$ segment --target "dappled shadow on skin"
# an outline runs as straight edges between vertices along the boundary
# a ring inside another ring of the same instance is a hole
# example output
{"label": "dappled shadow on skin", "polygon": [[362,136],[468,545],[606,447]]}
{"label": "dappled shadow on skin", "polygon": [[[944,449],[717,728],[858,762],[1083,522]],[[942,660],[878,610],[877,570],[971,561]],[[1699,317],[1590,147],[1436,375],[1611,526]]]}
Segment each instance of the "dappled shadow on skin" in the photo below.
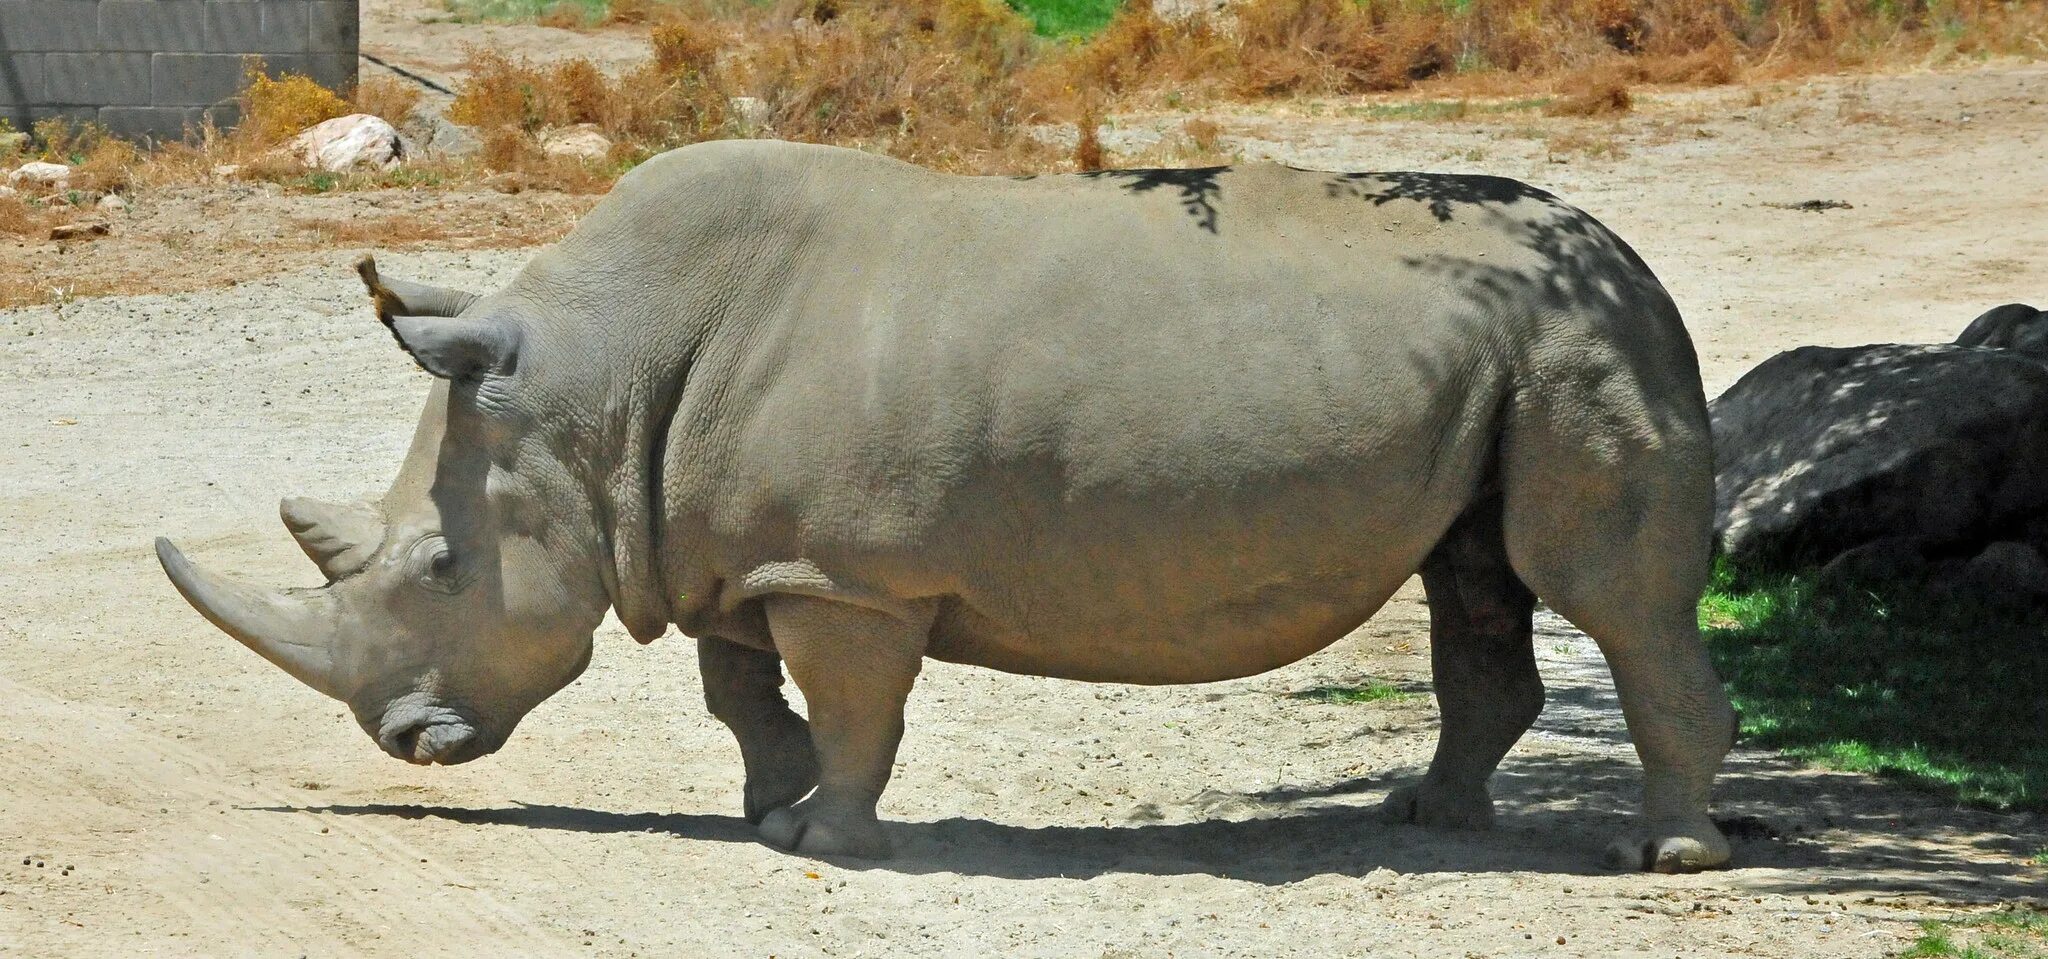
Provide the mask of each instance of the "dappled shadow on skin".
{"label": "dappled shadow on skin", "polygon": [[1219,213],[1216,203],[1221,191],[1218,176],[1230,168],[1223,166],[1181,169],[1136,169],[1097,171],[1078,174],[1091,179],[1110,179],[1118,182],[1124,190],[1138,195],[1163,188],[1177,189],[1182,208],[1195,220],[1196,227],[1212,234],[1219,233]]}
{"label": "dappled shadow on skin", "polygon": [[1333,173],[1325,183],[1326,194],[1333,199],[1360,199],[1377,206],[1403,200],[1423,203],[1438,222],[1451,221],[1458,206],[1485,204],[1505,206],[1527,201],[1555,208],[1564,206],[1555,196],[1519,181],[1495,176],[1443,174],[1412,172]]}

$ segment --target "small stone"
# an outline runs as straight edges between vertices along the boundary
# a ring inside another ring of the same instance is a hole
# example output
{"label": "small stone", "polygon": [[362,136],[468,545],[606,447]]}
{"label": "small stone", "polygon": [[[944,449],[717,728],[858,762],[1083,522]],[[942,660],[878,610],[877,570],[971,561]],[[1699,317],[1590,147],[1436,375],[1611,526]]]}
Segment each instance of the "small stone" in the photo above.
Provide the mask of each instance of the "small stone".
{"label": "small stone", "polygon": [[59,225],[51,230],[50,239],[62,241],[69,240],[92,239],[109,235],[111,231],[109,224],[103,221],[86,221]]}
{"label": "small stone", "polygon": [[745,127],[752,129],[765,127],[769,118],[769,107],[761,98],[746,96],[739,96],[729,99],[729,107],[734,115],[740,119]]}
{"label": "small stone", "polygon": [[604,136],[594,124],[585,123],[546,132],[541,138],[542,152],[549,156],[593,160],[602,159],[608,155],[613,145],[611,140]]}
{"label": "small stone", "polygon": [[303,131],[287,145],[286,150],[308,166],[332,172],[343,172],[359,168],[388,169],[400,163],[402,152],[398,131],[387,121],[369,114],[353,114],[321,122]]}
{"label": "small stone", "polygon": [[52,187],[63,189],[66,185],[71,168],[64,164],[39,161],[34,161],[21,165],[8,176],[8,184],[16,186],[28,184]]}

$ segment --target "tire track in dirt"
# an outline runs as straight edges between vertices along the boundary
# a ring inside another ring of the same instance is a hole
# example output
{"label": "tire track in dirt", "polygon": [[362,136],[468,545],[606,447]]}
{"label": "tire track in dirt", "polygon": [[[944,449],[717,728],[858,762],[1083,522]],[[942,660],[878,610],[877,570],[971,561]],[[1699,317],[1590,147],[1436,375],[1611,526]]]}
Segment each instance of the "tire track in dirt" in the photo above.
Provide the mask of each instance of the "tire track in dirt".
{"label": "tire track in dirt", "polygon": [[[204,950],[206,943],[235,943],[237,952],[296,955],[307,947],[403,935],[408,947],[425,955],[471,955],[486,947],[522,954],[560,954],[567,945],[524,915],[499,901],[475,877],[432,861],[400,837],[367,821],[298,813],[294,796],[253,784],[242,787],[222,765],[173,741],[135,729],[109,709],[64,700],[0,677],[0,752],[26,758],[0,786],[0,808],[23,809],[42,801],[36,836],[0,815],[0,838],[6,854],[71,864],[112,840],[131,852],[85,865],[76,883],[42,882],[34,895],[51,899],[37,913],[71,916],[94,886],[159,899],[184,920],[183,928],[159,930],[159,935]],[[33,955],[81,955],[115,944],[90,940],[93,930],[73,920],[44,926],[61,937],[67,927],[84,941],[36,944],[26,928],[0,938],[25,944]],[[296,876],[290,886],[275,881],[280,872]],[[64,875],[44,867],[39,878]],[[310,870],[293,859],[317,862]]]}

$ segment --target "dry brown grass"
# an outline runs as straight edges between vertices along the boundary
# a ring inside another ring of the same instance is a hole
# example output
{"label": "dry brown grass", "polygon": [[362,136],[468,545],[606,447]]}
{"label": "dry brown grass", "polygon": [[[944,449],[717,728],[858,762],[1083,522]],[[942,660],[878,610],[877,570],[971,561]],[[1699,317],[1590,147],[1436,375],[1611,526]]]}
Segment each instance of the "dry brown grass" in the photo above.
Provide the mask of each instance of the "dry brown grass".
{"label": "dry brown grass", "polygon": [[252,143],[266,145],[282,143],[314,124],[348,114],[351,106],[341,96],[305,76],[290,74],[273,77],[267,74],[261,60],[252,58],[246,72],[247,83],[240,98],[242,117],[236,132]]}
{"label": "dry brown grass", "polygon": [[1035,104],[1058,105],[1063,98],[1096,109],[1103,100],[1169,92],[1182,99],[1191,92],[1240,99],[1401,89],[1426,79],[1471,72],[1510,76],[1521,86],[1548,77],[1574,77],[1597,69],[1615,74],[1604,89],[1579,91],[1578,108],[1611,113],[1623,103],[1613,86],[1631,83],[1724,84],[1750,76],[1775,77],[1953,54],[2026,53],[2048,23],[2048,4],[1999,0],[1913,0],[1887,5],[1858,0],[1476,0],[1457,12],[1437,0],[1239,0],[1223,12],[1173,19],[1160,16],[1146,0],[1133,0],[1095,39],[1039,65]]}
{"label": "dry brown grass", "polygon": [[1105,166],[1105,155],[1099,136],[1100,118],[1093,113],[1085,113],[1077,123],[1076,144],[1073,153],[1073,164],[1076,170],[1086,172],[1102,170]]}
{"label": "dry brown grass", "polygon": [[544,66],[482,49],[469,52],[469,79],[451,110],[450,119],[484,129],[484,166],[496,171],[534,173],[546,163],[537,145],[547,129],[583,123],[594,124],[622,148],[607,160],[613,168],[668,146],[747,133],[729,105],[742,96],[759,104],[761,125],[781,139],[854,145],[943,169],[994,170],[1044,163],[1051,154],[1022,128],[1030,116],[1019,102],[1017,76],[1034,51],[1027,23],[997,0],[820,0],[720,22],[676,17],[653,28],[651,61],[614,78],[585,60],[571,59]]}
{"label": "dry brown grass", "polygon": [[1545,113],[1552,116],[1589,117],[1627,113],[1633,106],[1633,98],[1629,91],[1629,72],[1610,65],[1586,71],[1565,79],[1559,84],[1558,95],[1545,106]]}
{"label": "dry brown grass", "polygon": [[379,76],[362,80],[350,97],[350,112],[369,114],[381,118],[394,125],[401,123],[418,103],[422,96],[421,88],[415,83],[392,76]]}
{"label": "dry brown grass", "polygon": [[372,218],[334,219],[301,218],[291,221],[296,228],[312,234],[321,242],[346,245],[372,245],[389,248],[441,242],[456,238],[458,234],[441,221],[412,214],[402,214]]}
{"label": "dry brown grass", "polygon": [[49,210],[31,204],[18,196],[0,196],[0,234],[19,237],[46,236],[49,228],[59,221]]}
{"label": "dry brown grass", "polygon": [[[39,124],[32,153],[78,165],[71,186],[88,202],[101,194],[222,178],[277,183],[290,192],[485,184],[504,192],[600,193],[634,164],[660,150],[706,139],[756,135],[855,146],[941,169],[988,173],[1094,168],[1140,158],[1107,156],[1094,130],[1117,111],[1222,101],[1360,94],[1430,83],[1437,97],[1523,96],[1533,86],[1557,91],[1546,112],[1576,118],[1628,112],[1641,85],[1753,82],[1800,74],[1960,55],[2038,52],[2048,4],[1995,0],[1618,0],[1475,0],[1457,9],[1441,0],[1238,0],[1219,13],[1164,17],[1146,0],[1131,0],[1102,32],[1086,42],[1046,43],[1001,0],[616,0],[607,22],[647,25],[649,60],[616,75],[580,58],[537,63],[489,50],[473,50],[450,119],[476,127],[483,149],[474,161],[410,162],[398,173],[333,175],[310,171],[274,147],[313,122],[354,111],[401,121],[420,100],[416,86],[393,78],[371,79],[345,99],[303,77],[272,76],[252,61],[242,126],[230,134],[204,127],[189,139],[143,155],[91,128]],[[1219,158],[1219,128],[1200,119],[1188,120],[1145,159]],[[550,130],[590,124],[614,142],[609,154],[589,160],[549,155],[541,146]],[[1621,152],[1612,135],[1572,131],[1551,140],[1559,156],[1612,156]],[[1072,149],[1059,148],[1044,130],[1077,125]],[[49,212],[7,214],[18,226]]]}

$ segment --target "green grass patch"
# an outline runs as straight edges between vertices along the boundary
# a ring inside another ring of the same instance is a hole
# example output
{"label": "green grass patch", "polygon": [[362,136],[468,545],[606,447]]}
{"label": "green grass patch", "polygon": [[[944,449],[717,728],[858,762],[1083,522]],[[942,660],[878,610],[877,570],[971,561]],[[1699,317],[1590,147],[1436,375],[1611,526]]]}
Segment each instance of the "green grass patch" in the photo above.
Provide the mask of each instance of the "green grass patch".
{"label": "green grass patch", "polygon": [[1010,6],[1032,22],[1037,33],[1049,37],[1088,37],[1096,33],[1111,20],[1122,5],[1122,0],[1008,0]]}
{"label": "green grass patch", "polygon": [[1961,601],[1858,588],[1823,595],[1808,577],[1786,574],[1742,575],[1725,564],[1720,565],[1698,612],[1711,652],[1741,716],[1746,740],[1838,769],[1882,774],[1972,804],[1997,808],[2048,810],[2048,688],[2048,644],[2038,610],[1967,605]]}
{"label": "green grass patch", "polygon": [[1288,694],[1290,698],[1336,705],[1346,705],[1387,701],[1396,701],[1416,697],[1418,693],[1406,691],[1393,684],[1377,680],[1372,680],[1362,685],[1330,685],[1317,687]]}
{"label": "green grass patch", "polygon": [[2026,909],[2009,909],[2003,911],[1952,921],[1929,920],[1921,924],[1922,934],[1908,950],[1899,954],[1902,959],[2048,959],[2048,914]]}

